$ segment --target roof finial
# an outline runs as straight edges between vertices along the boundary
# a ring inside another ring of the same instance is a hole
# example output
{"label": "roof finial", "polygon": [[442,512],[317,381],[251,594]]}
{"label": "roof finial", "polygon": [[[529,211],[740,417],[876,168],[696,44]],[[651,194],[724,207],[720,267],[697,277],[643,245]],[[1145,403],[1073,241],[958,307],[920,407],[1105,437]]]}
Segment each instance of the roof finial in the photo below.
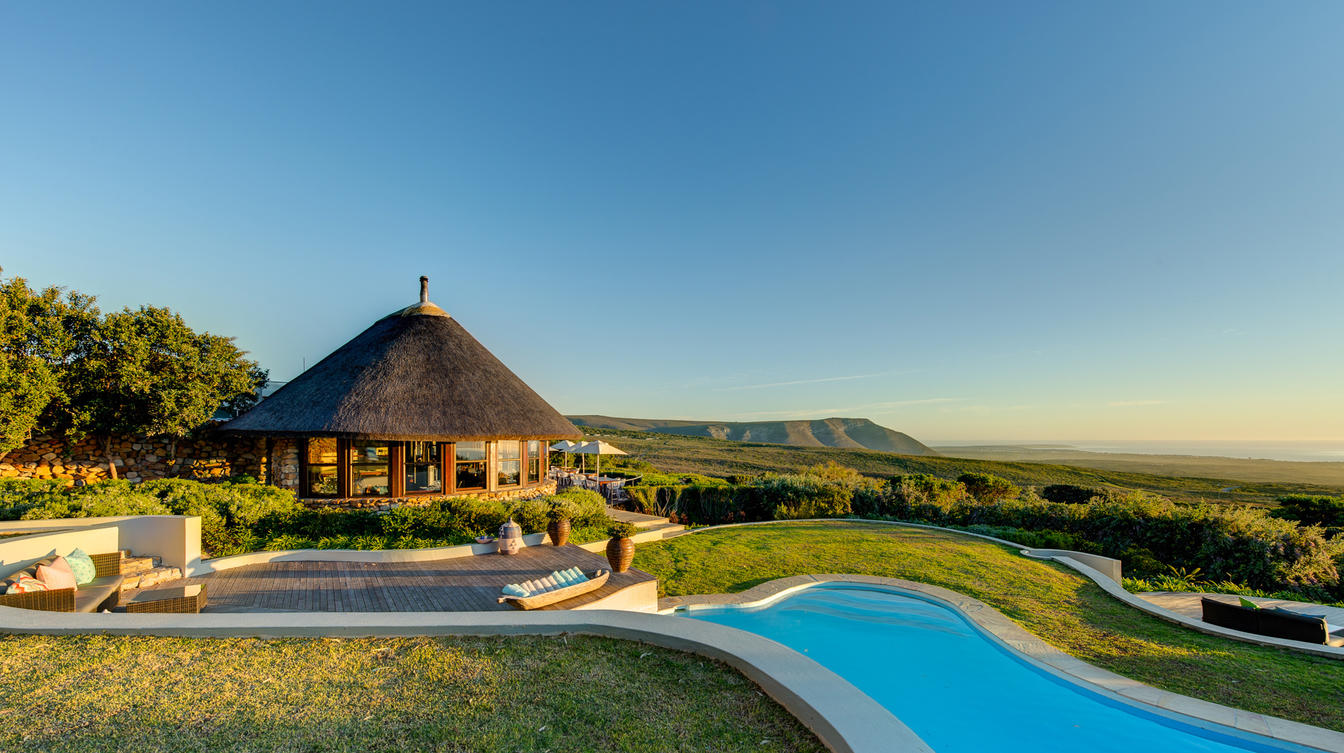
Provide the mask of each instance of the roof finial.
{"label": "roof finial", "polygon": [[420,301],[424,303],[428,302],[428,276],[420,276]]}

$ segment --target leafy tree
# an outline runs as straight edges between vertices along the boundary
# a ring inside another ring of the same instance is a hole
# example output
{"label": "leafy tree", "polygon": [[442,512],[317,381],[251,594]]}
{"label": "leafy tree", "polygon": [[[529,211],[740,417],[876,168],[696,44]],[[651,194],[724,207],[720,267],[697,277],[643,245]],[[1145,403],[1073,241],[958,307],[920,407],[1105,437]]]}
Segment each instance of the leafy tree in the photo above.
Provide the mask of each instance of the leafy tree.
{"label": "leafy tree", "polygon": [[183,436],[210,420],[224,404],[239,412],[254,402],[257,388],[265,384],[267,373],[245,357],[230,338],[192,331],[179,315],[165,308],[147,306],[109,314],[102,319],[86,354],[69,365],[66,391],[70,403],[51,417],[70,441],[91,435],[102,437],[113,477],[116,471],[110,451],[111,438],[117,434]]}
{"label": "leafy tree", "polygon": [[178,315],[165,308],[144,307],[101,315],[93,297],[51,286],[38,292],[18,277],[0,281],[0,458],[25,442],[35,432],[58,434],[70,444],[91,435],[102,437],[112,477],[116,476],[115,461],[110,452],[111,437],[118,434],[183,436],[210,420],[220,408],[235,416],[251,407],[268,374],[236,347],[232,339],[193,331]]}
{"label": "leafy tree", "polygon": [[92,297],[51,287],[38,291],[31,289],[23,278],[0,279],[0,458],[23,444],[37,430],[45,413],[66,401],[61,377],[67,366],[84,354],[98,320],[98,311]]}
{"label": "leafy tree", "polygon": [[1015,498],[1020,495],[1021,490],[1009,481],[996,475],[981,473],[964,473],[956,479],[965,486],[968,493],[978,501],[984,504],[991,504],[1003,499]]}

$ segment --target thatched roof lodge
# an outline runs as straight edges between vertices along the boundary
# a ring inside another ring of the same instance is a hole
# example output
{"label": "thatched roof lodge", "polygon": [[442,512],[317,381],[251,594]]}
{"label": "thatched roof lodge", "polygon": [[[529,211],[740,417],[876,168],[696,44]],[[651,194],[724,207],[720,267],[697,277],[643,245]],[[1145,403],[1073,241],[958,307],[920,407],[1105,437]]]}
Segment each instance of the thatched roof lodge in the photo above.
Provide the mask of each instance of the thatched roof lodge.
{"label": "thatched roof lodge", "polygon": [[305,498],[397,498],[425,495],[489,494],[542,487],[547,477],[547,448],[551,440],[578,437],[580,432],[512,372],[445,311],[427,300],[427,278],[422,277],[420,302],[386,316],[238,418],[221,427],[222,432],[298,441],[299,495]]}

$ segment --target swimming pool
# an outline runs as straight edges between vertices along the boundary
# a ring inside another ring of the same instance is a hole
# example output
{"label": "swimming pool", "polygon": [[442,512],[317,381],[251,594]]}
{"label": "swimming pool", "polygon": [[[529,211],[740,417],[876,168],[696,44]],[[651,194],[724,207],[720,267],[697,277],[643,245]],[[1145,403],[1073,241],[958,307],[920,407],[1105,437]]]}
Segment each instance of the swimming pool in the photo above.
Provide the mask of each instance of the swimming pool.
{"label": "swimming pool", "polygon": [[701,607],[678,615],[742,629],[775,640],[802,653],[846,679],[897,716],[938,753],[1076,751],[1130,753],[1134,751],[1220,753],[1252,751],[1299,752],[1312,749],[1231,730],[1216,731],[1112,699],[1036,668],[985,636],[953,608],[877,586],[831,583],[808,588],[760,607]]}

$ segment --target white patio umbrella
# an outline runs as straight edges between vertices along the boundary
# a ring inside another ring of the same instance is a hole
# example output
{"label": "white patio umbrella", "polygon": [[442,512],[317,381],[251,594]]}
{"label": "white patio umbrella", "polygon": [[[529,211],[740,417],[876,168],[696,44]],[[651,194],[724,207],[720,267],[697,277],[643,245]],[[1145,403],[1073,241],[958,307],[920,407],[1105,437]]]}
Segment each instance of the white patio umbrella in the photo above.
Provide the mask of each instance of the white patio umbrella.
{"label": "white patio umbrella", "polygon": [[628,453],[601,440],[597,440],[583,444],[570,450],[572,453],[585,455],[585,469],[586,467],[586,455],[597,455],[597,474],[600,480],[600,459],[601,455],[627,455]]}
{"label": "white patio umbrella", "polygon": [[575,448],[581,445],[581,443],[574,442],[567,440],[562,440],[547,448],[551,451],[559,451],[564,453],[564,460],[563,464],[567,467],[568,458],[568,454]]}

